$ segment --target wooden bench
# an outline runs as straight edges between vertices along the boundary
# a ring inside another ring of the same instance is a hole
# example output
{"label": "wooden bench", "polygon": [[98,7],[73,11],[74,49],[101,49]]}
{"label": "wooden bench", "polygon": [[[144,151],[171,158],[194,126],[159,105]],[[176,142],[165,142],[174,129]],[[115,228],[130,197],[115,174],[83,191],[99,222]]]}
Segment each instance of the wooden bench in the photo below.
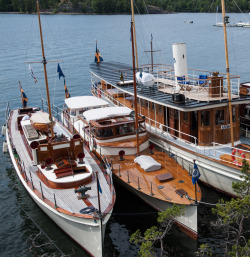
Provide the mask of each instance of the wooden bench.
{"label": "wooden bench", "polygon": [[72,169],[70,168],[61,168],[63,169],[58,169],[53,172],[55,173],[57,178],[67,177],[68,176],[72,176],[74,173]]}

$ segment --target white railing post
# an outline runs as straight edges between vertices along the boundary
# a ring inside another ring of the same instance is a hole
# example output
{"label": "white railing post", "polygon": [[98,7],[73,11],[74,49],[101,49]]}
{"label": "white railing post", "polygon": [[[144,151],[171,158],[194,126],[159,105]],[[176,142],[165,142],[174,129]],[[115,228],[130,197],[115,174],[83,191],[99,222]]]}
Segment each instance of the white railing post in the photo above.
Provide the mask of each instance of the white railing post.
{"label": "white railing post", "polygon": [[213,144],[214,156],[216,156],[216,152],[214,151],[216,151],[215,146],[215,142],[213,142]]}

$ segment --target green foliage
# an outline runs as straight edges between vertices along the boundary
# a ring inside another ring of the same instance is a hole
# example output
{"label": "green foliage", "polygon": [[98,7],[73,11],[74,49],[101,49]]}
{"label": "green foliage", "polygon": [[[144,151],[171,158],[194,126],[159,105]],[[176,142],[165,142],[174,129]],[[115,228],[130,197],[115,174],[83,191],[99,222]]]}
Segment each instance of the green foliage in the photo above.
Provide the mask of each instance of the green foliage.
{"label": "green foliage", "polygon": [[242,177],[243,181],[233,183],[233,187],[234,191],[238,194],[239,198],[235,199],[233,197],[230,201],[226,202],[222,200],[217,204],[215,209],[211,211],[218,216],[217,221],[211,224],[216,228],[220,229],[225,236],[225,246],[226,254],[229,254],[229,256],[249,256],[250,250],[250,241],[246,242],[244,227],[244,221],[250,218],[250,182],[249,165],[244,159],[243,164],[241,171],[242,173],[241,179]]}
{"label": "green foliage", "polygon": [[249,168],[249,164],[244,158],[243,163],[241,170],[242,174],[240,177],[244,180],[241,182],[233,182],[233,186],[232,184],[233,189],[237,194],[239,197],[243,197],[249,195],[250,195],[250,175]]}
{"label": "green foliage", "polygon": [[197,257],[212,256],[212,252],[210,247],[206,244],[202,244],[199,248],[197,252],[196,251],[195,255]]}
{"label": "green foliage", "polygon": [[[211,1],[205,0],[195,1],[197,0],[134,0],[135,13],[139,12],[140,14],[146,13],[146,9],[145,4],[154,6],[159,7],[168,12],[215,12],[218,5],[221,13],[221,0],[216,0],[211,3]],[[131,13],[130,6],[130,0],[71,0],[74,9],[76,9],[85,12],[86,8],[85,7],[93,12],[101,14],[108,13]],[[5,12],[19,11],[26,12],[34,12],[36,9],[35,0],[0,0],[0,11]],[[250,1],[244,0],[238,0],[237,3],[239,9],[236,5],[234,0],[226,1],[226,12],[250,12]],[[55,8],[59,6],[60,0],[40,0],[40,6],[41,10],[51,9]],[[79,2],[85,5],[81,10],[78,5]]]}
{"label": "green foliage", "polygon": [[250,256],[250,239],[249,239],[246,245],[242,247],[243,246],[239,246],[237,249],[237,245],[233,245],[232,249],[233,250],[229,251],[229,255],[230,257],[234,257],[237,256],[237,252],[238,254],[238,256],[242,256],[245,257]]}
{"label": "green foliage", "polygon": [[161,256],[163,256],[164,247],[163,244],[163,240],[166,234],[168,234],[175,220],[175,218],[184,214],[184,207],[182,206],[173,205],[172,208],[168,208],[168,209],[159,213],[158,212],[158,217],[157,221],[159,224],[159,226],[154,226],[150,228],[145,231],[144,235],[141,234],[140,230],[137,230],[130,238],[130,242],[136,243],[137,244],[141,244],[139,254],[139,256],[144,257],[152,257],[157,256],[155,252],[154,246],[157,241],[160,241],[161,247]]}

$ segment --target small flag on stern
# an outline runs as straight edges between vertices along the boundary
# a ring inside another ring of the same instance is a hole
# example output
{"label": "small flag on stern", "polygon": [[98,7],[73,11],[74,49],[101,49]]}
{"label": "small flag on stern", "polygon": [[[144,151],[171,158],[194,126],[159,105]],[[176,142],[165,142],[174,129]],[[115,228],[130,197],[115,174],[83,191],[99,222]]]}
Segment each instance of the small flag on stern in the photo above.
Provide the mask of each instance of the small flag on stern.
{"label": "small flag on stern", "polygon": [[70,98],[71,97],[69,92],[68,91],[66,84],[66,82],[64,78],[65,92],[65,98]]}
{"label": "small flag on stern", "polygon": [[103,61],[103,59],[100,54],[99,49],[97,47],[97,40],[96,42],[96,49],[95,58],[95,62],[99,63],[99,62]]}
{"label": "small flag on stern", "polygon": [[192,175],[192,179],[193,185],[197,182],[200,176],[200,173],[198,168],[195,162],[194,165],[194,169]]}
{"label": "small flag on stern", "polygon": [[35,83],[37,83],[37,80],[35,76],[34,75],[33,69],[32,69],[31,65],[29,65],[29,69],[31,73],[31,77],[33,78]]}
{"label": "small flag on stern", "polygon": [[97,179],[98,189],[101,194],[102,194],[102,191],[99,181],[98,177]]}
{"label": "small flag on stern", "polygon": [[65,77],[60,67],[59,62],[58,64],[57,71],[59,76],[59,80],[62,76],[63,77],[65,78]]}
{"label": "small flag on stern", "polygon": [[21,95],[21,97],[23,108],[27,107],[28,99],[23,89],[22,89],[20,81],[19,82],[20,89]]}
{"label": "small flag on stern", "polygon": [[123,73],[121,71],[120,79],[123,83],[124,81]]}

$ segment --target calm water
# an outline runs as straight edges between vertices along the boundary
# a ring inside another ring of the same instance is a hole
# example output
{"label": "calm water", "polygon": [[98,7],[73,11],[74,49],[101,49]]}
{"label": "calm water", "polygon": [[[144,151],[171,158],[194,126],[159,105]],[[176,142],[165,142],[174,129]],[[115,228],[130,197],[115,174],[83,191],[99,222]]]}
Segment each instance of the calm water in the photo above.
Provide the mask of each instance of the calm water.
{"label": "calm water", "polygon": [[[47,60],[63,60],[60,64],[65,75],[69,91],[72,96],[90,94],[90,74],[88,66],[94,59],[96,38],[102,57],[107,61],[118,61],[131,64],[130,27],[130,16],[124,15],[107,16],[47,15],[42,17],[45,52]],[[223,32],[222,28],[212,26],[215,22],[215,14],[172,14],[170,15],[152,15],[136,17],[139,63],[149,63],[150,58],[144,51],[149,50],[152,32],[154,40],[154,48],[161,51],[154,56],[154,62],[173,64],[172,51],[172,43],[186,42],[188,66],[191,68],[225,72],[225,62]],[[20,95],[18,81],[20,81],[29,99],[29,105],[40,105],[41,96],[45,97],[43,73],[43,68],[41,64],[33,63],[32,67],[38,81],[35,85],[29,74],[27,62],[41,62],[41,54],[37,15],[20,15],[0,14],[0,83],[1,87],[0,116],[0,124],[4,124],[4,111],[8,100],[12,109],[20,106]],[[0,256],[32,256],[27,252],[23,252],[31,245],[25,241],[38,230],[27,214],[40,226],[65,254],[72,254],[72,256],[87,256],[84,251],[62,232],[34,203],[18,180],[8,155],[0,152],[0,222],[1,226],[0,235]],[[105,247],[105,256],[136,256],[139,248],[129,243],[129,237],[137,228],[143,229],[156,224],[156,214],[140,215],[131,215],[131,213],[141,213],[154,212],[151,208],[117,185],[117,200],[114,211],[106,230]],[[192,240],[175,228],[166,241],[170,247],[176,249],[176,256],[192,256],[199,245],[206,242],[214,248],[215,253],[221,254],[218,246],[221,235],[210,228],[209,222],[212,218],[210,207],[199,206],[199,230],[200,236],[198,241]],[[241,75],[241,81],[250,81],[250,29],[244,28],[228,28],[229,60],[231,73]],[[64,93],[63,80],[59,81],[56,72],[56,63],[51,62],[47,66],[52,104],[63,106]],[[224,196],[202,186],[203,196],[203,201],[214,203]],[[231,22],[237,22],[245,18],[240,14],[230,14]],[[195,22],[189,25],[183,22],[187,19],[191,19]],[[55,248],[44,248],[44,251],[54,252]],[[47,242],[44,236],[40,242]],[[1,146],[5,138],[0,138]]]}

